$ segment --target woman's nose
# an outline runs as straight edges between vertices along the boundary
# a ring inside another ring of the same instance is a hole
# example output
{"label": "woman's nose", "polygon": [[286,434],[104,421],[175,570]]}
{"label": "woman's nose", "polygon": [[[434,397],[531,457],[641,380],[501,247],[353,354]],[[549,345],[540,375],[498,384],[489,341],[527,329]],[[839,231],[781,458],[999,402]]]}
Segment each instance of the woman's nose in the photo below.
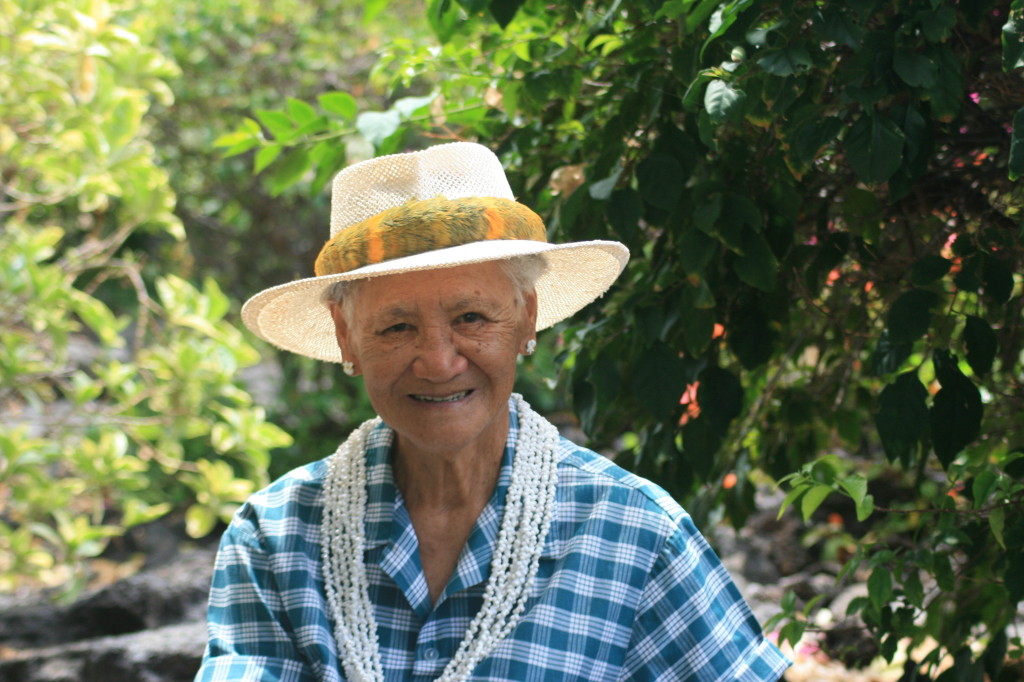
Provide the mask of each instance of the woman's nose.
{"label": "woman's nose", "polygon": [[447,381],[457,376],[467,368],[468,360],[462,355],[451,330],[437,327],[428,327],[423,330],[418,340],[417,355],[413,364],[415,375],[419,378],[439,383]]}

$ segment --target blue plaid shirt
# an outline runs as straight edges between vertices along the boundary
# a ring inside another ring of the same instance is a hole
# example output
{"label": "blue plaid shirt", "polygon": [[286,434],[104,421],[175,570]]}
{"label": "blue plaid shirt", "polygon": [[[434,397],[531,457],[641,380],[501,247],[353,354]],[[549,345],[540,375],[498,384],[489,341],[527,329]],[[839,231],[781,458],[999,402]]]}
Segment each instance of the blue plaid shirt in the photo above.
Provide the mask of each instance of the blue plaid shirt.
{"label": "blue plaid shirt", "polygon": [[[659,487],[621,469],[606,458],[563,439],[560,443],[556,508],[527,610],[513,632],[473,672],[475,680],[639,680],[748,681],[777,680],[790,662],[761,634],[760,627],[721,563],[684,510]],[[252,497],[239,511],[221,541],[209,603],[209,641],[197,680],[338,681],[343,679],[321,575],[321,491],[327,465],[321,460],[294,471]],[[480,606],[503,511],[517,431],[515,408],[511,405],[510,429],[497,488],[476,524],[441,597],[433,606],[419,561],[417,539],[400,493],[393,482],[389,456],[393,433],[385,424],[377,428],[367,441],[368,487],[366,562],[386,680],[429,681],[439,676],[457,649],[467,627]]]}

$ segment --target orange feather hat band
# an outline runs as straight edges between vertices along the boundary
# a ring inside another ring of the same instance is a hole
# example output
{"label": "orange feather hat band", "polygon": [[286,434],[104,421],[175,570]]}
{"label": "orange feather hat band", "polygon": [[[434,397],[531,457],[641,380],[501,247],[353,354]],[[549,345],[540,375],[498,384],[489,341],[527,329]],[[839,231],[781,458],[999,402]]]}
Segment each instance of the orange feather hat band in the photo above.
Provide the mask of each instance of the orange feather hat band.
{"label": "orange feather hat band", "polygon": [[521,239],[546,242],[546,230],[540,217],[528,207],[510,199],[489,197],[469,197],[450,200],[440,196],[429,199],[408,201],[340,231],[326,243],[316,260],[314,268],[316,276],[344,273],[371,264],[467,243],[497,239]]}

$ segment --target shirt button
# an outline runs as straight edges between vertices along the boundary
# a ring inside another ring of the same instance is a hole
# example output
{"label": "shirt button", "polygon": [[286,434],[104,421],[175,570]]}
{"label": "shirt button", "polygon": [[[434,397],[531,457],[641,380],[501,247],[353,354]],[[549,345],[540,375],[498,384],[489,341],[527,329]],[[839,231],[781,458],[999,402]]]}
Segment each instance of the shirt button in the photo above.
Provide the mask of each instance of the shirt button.
{"label": "shirt button", "polygon": [[424,653],[425,659],[429,661],[433,661],[437,660],[439,656],[439,651],[435,648],[431,647],[426,649]]}

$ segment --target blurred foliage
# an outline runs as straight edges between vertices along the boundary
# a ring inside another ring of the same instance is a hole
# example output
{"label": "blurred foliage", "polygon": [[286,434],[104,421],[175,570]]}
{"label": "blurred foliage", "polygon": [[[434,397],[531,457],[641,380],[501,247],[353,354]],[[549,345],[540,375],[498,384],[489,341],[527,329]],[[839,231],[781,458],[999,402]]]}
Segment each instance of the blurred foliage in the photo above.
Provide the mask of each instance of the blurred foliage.
{"label": "blurred foliage", "polygon": [[179,73],[174,63],[153,46],[157,20],[145,6],[90,0],[0,1],[0,464],[0,589],[11,589],[28,577],[61,588],[66,598],[78,593],[89,577],[85,562],[105,551],[110,539],[174,511],[183,512],[188,532],[196,538],[206,535],[266,479],[270,449],[290,444],[290,436],[268,421],[238,380],[238,370],[258,362],[258,353],[225,317],[232,305],[212,278],[197,287],[176,274],[185,252],[183,223],[173,214],[175,197],[152,143],[147,115],[155,102],[171,107],[174,98],[168,83]]}
{"label": "blurred foliage", "polygon": [[[297,185],[318,191],[343,150],[372,144],[378,155],[420,147],[435,139],[481,139],[501,154],[518,197],[544,214],[554,241],[616,237],[631,247],[633,259],[615,289],[546,339],[561,364],[561,381],[592,444],[670,488],[701,522],[724,515],[738,527],[752,514],[758,483],[782,480],[787,499],[808,521],[825,500],[839,496],[850,504],[849,518],[836,529],[811,528],[808,536],[845,546],[832,557],[837,580],[864,579],[869,594],[849,607],[888,660],[902,641],[918,656],[910,670],[931,675],[946,655],[954,662],[939,679],[999,679],[1004,660],[1021,656],[1021,638],[1010,629],[1024,592],[1024,446],[1019,416],[1024,406],[1024,234],[1019,176],[1024,170],[1024,1],[858,0],[844,3],[695,0],[542,3],[537,0],[431,0],[425,12],[436,39],[384,44],[370,80],[392,88],[385,103],[360,102],[349,87],[254,112],[215,142],[230,156],[241,154],[277,193]],[[814,619],[815,605],[790,596],[783,605],[782,637],[796,641]]]}

